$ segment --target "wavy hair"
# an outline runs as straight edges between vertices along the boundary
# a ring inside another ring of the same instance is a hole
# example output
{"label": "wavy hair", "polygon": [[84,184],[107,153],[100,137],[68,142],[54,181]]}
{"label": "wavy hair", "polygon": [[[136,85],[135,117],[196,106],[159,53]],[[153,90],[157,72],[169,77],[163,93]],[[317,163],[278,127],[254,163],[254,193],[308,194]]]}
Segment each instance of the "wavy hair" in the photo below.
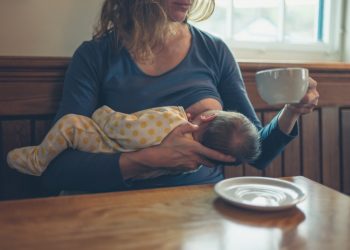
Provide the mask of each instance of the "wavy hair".
{"label": "wavy hair", "polygon": [[[162,46],[167,38],[168,35],[172,33],[172,25],[171,25],[163,5],[164,0],[105,0],[102,6],[100,17],[98,22],[94,29],[93,37],[97,40],[113,30],[116,34],[116,39],[117,49],[121,45],[129,50],[132,55],[139,60],[144,61],[152,58],[153,54],[152,49],[158,46]],[[192,5],[187,16],[186,20],[200,21],[209,18],[213,12],[215,7],[215,0],[192,0]]]}

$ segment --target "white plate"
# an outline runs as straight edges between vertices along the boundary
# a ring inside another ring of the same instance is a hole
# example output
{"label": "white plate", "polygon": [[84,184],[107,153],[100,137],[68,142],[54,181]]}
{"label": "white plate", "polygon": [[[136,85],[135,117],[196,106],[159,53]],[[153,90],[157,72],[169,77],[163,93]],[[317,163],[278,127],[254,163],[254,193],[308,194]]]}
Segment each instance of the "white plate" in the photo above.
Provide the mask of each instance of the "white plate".
{"label": "white plate", "polygon": [[216,193],[225,200],[237,206],[256,210],[273,211],[287,209],[295,206],[306,198],[305,192],[296,185],[290,182],[274,178],[260,177],[237,177],[223,180],[216,184],[214,188]]}

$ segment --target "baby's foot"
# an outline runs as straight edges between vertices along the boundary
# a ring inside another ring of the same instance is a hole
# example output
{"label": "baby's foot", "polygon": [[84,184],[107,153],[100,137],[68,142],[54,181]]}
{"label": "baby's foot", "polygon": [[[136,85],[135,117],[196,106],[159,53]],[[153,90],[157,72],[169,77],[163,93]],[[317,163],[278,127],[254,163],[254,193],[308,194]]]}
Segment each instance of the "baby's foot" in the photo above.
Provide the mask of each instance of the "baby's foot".
{"label": "baby's foot", "polygon": [[23,147],[25,148],[21,148],[15,149],[9,152],[7,156],[7,162],[10,167],[13,168],[22,173],[33,175],[37,175],[37,176],[41,175],[44,170],[46,167],[43,163],[39,161],[38,156],[38,148],[36,147]]}

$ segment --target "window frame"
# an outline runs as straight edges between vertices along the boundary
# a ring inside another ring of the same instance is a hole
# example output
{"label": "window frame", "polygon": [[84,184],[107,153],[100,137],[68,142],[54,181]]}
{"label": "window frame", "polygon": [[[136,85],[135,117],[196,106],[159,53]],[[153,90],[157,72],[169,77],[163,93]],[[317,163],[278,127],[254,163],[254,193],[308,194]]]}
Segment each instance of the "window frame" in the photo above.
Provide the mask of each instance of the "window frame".
{"label": "window frame", "polygon": [[[346,15],[343,10],[344,4],[344,0],[330,0],[328,1],[324,1],[324,10],[330,10],[328,11],[324,11],[323,22],[324,27],[323,34],[326,40],[323,42],[308,44],[295,44],[280,42],[246,42],[234,41],[233,38],[222,38],[233,52],[239,60],[247,61],[256,60],[285,61],[340,61],[342,58],[342,45],[344,32],[343,29],[343,23]],[[227,10],[230,15],[228,15],[227,26],[231,28],[233,8],[233,1],[231,0],[229,4],[230,8]],[[289,58],[285,58],[287,54]]]}

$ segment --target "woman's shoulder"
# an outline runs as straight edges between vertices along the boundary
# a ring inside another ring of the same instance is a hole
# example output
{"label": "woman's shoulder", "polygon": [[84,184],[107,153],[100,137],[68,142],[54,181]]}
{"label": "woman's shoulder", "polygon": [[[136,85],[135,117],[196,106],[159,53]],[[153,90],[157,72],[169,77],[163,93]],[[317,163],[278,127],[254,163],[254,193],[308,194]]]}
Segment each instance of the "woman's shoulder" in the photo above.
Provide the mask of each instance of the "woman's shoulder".
{"label": "woman's shoulder", "polygon": [[114,32],[110,32],[98,38],[93,38],[90,40],[83,41],[80,45],[75,52],[75,54],[79,54],[81,56],[90,58],[103,57],[113,54],[116,49],[116,45]]}
{"label": "woman's shoulder", "polygon": [[190,25],[190,28],[195,39],[197,43],[201,43],[206,46],[210,48],[217,49],[222,49],[223,47],[227,47],[224,41],[219,37],[215,35],[201,29],[193,25]]}
{"label": "woman's shoulder", "polygon": [[190,26],[193,37],[193,41],[196,53],[202,56],[209,57],[210,61],[215,62],[221,66],[223,62],[226,62],[232,64],[235,60],[232,52],[223,40],[219,37],[202,30],[199,28],[194,26]]}

